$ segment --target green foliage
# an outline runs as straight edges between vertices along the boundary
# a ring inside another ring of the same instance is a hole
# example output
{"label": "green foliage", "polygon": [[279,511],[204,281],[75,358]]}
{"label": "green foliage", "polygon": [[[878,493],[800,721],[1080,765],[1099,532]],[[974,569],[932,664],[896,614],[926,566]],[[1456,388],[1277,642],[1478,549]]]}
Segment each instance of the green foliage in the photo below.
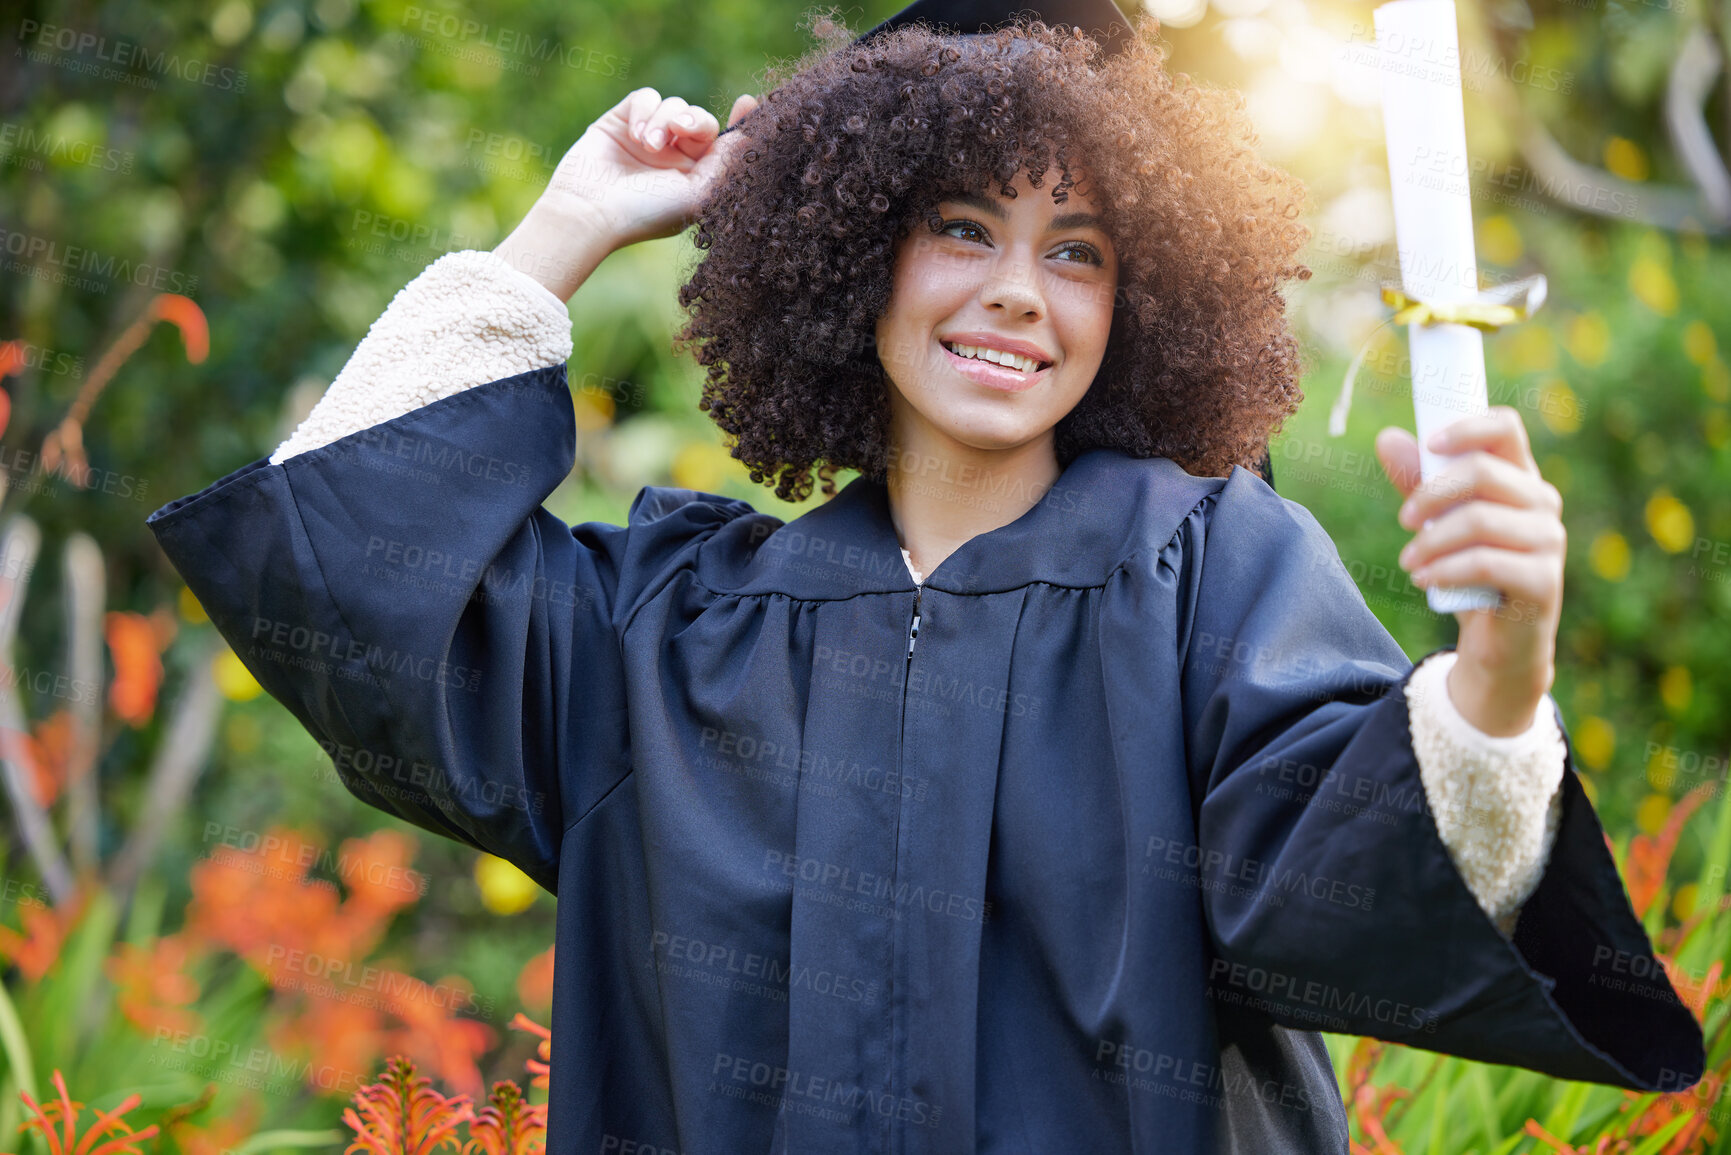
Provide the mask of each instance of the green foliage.
{"label": "green foliage", "polygon": [[[103,543],[112,605],[143,610],[176,602],[181,586],[142,524],[151,510],[271,451],[304,415],[395,291],[446,250],[495,246],[530,204],[561,153],[597,115],[643,84],[725,113],[737,93],[760,92],[763,66],[808,50],[798,0],[405,3],[400,0],[171,0],[149,4],[35,2],[7,22],[0,55],[0,335],[34,349],[31,365],[4,383],[12,403],[0,450],[17,501],[55,542],[81,529]],[[1731,730],[1731,674],[1723,660],[1731,600],[1731,371],[1731,264],[1722,242],[1581,216],[1524,182],[1512,199],[1481,182],[1474,189],[1487,276],[1549,275],[1552,299],[1536,318],[1487,340],[1493,396],[1520,409],[1544,475],[1562,490],[1571,544],[1555,693],[1598,810],[1622,853],[1690,789],[1717,782],[1716,798],[1686,825],[1671,871],[1648,916],[1690,975],[1731,956],[1731,918],[1715,913],[1678,935],[1691,916],[1716,911],[1731,863],[1731,811],[1722,791]],[[700,371],[669,352],[687,237],[615,253],[574,299],[573,393],[586,425],[577,469],[548,505],[568,521],[619,520],[642,484],[679,484],[738,496],[785,518],[799,514],[748,480],[696,404]],[[1398,566],[1397,498],[1369,448],[1381,425],[1412,423],[1399,334],[1380,337],[1345,438],[1326,437],[1326,411],[1365,325],[1328,321],[1390,254],[1375,238],[1289,293],[1311,364],[1305,405],[1274,445],[1277,487],[1317,513],[1382,622],[1414,657],[1453,640],[1454,621],[1431,613]],[[149,944],[188,900],[187,870],[210,851],[191,816],[171,831],[130,911],[97,909],[66,944],[56,972],[0,1000],[0,1136],[14,1133],[20,1087],[40,1098],[55,1067],[96,1106],[139,1090],[147,1122],[198,1089],[153,1067],[143,1036],[119,1019],[101,963],[118,941]],[[1682,180],[1659,119],[1667,71],[1688,17],[1682,4],[1544,5],[1484,5],[1492,58],[1525,68],[1519,99],[1576,158],[1657,182]],[[1268,25],[1347,38],[1369,9],[1321,2],[1296,13],[1239,1],[1194,27],[1167,29],[1175,69],[1251,92],[1253,111],[1300,109],[1264,136],[1268,153],[1310,182],[1319,222],[1356,190],[1383,191],[1376,114],[1304,73],[1305,49],[1258,53]],[[1579,1144],[1617,1124],[1622,1093],[1393,1048],[1376,1067],[1376,1084],[1412,1088],[1390,1133],[1409,1152],[1548,1150],[1524,1124]],[[336,840],[399,824],[361,806],[328,776],[329,761],[281,708],[263,698],[228,704],[215,755],[188,810],[254,831],[282,819]],[[492,1005],[514,1005],[517,968],[552,939],[552,902],[506,918],[487,911],[466,849],[428,841],[420,850],[437,898],[399,917],[382,945],[467,974]],[[32,461],[104,351],[160,290],[192,296],[211,322],[210,358],[189,367],[173,333],[155,332],[102,396],[84,434],[90,462],[127,488],[81,492],[34,472]],[[136,820],[144,765],[165,736],[159,719],[112,742],[99,769],[110,845]],[[208,1033],[255,1046],[268,992],[251,970],[199,974]],[[18,664],[51,669],[61,655],[57,593],[43,580],[18,638]],[[1514,133],[1476,87],[1467,95],[1474,154],[1511,172]],[[261,1129],[333,1125],[329,1100],[274,1100]],[[244,1146],[261,1152],[330,1142],[330,1133],[280,1131]],[[1722,992],[1708,998],[1713,1064],[1729,1059]],[[165,697],[190,680],[187,651],[168,652]],[[901,6],[876,0],[843,12],[860,29]],[[30,874],[17,839],[7,840],[5,878]],[[522,1058],[503,1041],[484,1065],[498,1075]],[[1355,1042],[1329,1039],[1343,1069]]]}

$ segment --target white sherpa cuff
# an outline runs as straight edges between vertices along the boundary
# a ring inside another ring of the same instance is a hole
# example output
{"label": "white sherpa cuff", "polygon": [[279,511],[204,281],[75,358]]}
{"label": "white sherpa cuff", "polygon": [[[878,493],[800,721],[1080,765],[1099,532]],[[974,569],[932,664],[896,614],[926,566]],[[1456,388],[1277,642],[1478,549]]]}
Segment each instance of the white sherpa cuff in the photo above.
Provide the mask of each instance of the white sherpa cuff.
{"label": "white sherpa cuff", "polygon": [[1521,907],[1541,880],[1559,821],[1565,747],[1550,694],[1540,702],[1533,725],[1521,734],[1503,737],[1488,735],[1466,720],[1449,697],[1445,680],[1458,655],[1452,650],[1429,655],[1411,674],[1406,689],[1411,734],[1428,803],[1442,841],[1481,907],[1505,935],[1511,933]]}
{"label": "white sherpa cuff", "polygon": [[464,250],[440,257],[398,292],[308,416],[268,459],[273,464],[401,415],[463,389],[569,360],[572,346],[567,306],[544,286],[488,251]]}

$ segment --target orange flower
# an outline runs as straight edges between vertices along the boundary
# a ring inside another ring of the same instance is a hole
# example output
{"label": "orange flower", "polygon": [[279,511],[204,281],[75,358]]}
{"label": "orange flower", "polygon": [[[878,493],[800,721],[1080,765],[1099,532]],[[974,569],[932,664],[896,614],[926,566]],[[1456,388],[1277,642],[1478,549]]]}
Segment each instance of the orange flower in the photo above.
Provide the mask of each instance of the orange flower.
{"label": "orange flower", "polygon": [[176,294],[160,294],[152,300],[149,310],[150,317],[171,322],[180,330],[188,361],[195,364],[200,363],[207,357],[209,348],[208,322],[200,307],[189,298]]}
{"label": "orange flower", "polygon": [[0,958],[10,959],[30,982],[39,981],[59,959],[63,943],[71,927],[76,923],[85,905],[87,894],[81,893],[77,899],[64,910],[41,904],[21,904],[21,920],[24,926],[24,934],[0,925]]}
{"label": "orange flower", "polygon": [[417,1074],[412,1060],[400,1055],[391,1057],[382,1081],[358,1089],[353,1097],[354,1107],[345,1109],[342,1120],[356,1132],[356,1139],[346,1148],[345,1155],[358,1151],[371,1155],[427,1155],[443,1146],[459,1147],[458,1126],[475,1118],[467,1095],[448,1098],[432,1088],[430,1079]]}
{"label": "orange flower", "polygon": [[1387,1134],[1387,1111],[1399,1100],[1408,1096],[1411,1092],[1397,1086],[1379,1087],[1366,1084],[1357,1089],[1354,1098],[1354,1117],[1374,1144],[1370,1147],[1348,1140],[1351,1151],[1356,1155],[1401,1155],[1401,1150]]}
{"label": "orange flower", "polygon": [[470,1126],[470,1138],[463,1148],[464,1155],[533,1155],[545,1151],[546,1107],[532,1106],[523,1100],[521,1089],[511,1081],[498,1081],[493,1086],[488,1105],[482,1108]]}
{"label": "orange flower", "polygon": [[153,298],[140,318],[131,324],[104,353],[84,381],[65,418],[45,440],[41,452],[41,464],[46,472],[63,474],[70,483],[81,487],[89,485],[89,469],[82,438],[84,425],[97,398],[123,364],[143,345],[157,320],[171,321],[180,331],[188,359],[195,364],[204,360],[209,351],[208,324],[202,311],[191,299],[173,294],[161,294]]}
{"label": "orange flower", "polygon": [[151,1032],[161,1029],[190,1032],[199,1030],[200,1016],[185,1008],[199,996],[200,985],[182,970],[189,958],[188,943],[182,935],[176,934],[157,939],[148,949],[132,943],[118,943],[115,955],[105,961],[105,970],[119,988],[117,1003],[124,1016],[142,1032]]}
{"label": "orange flower", "polygon": [[527,1070],[536,1076],[532,1081],[532,1086],[545,1088],[549,1087],[551,1048],[551,1034],[550,1029],[540,1026],[519,1011],[508,1024],[512,1028],[528,1031],[539,1036],[542,1041],[538,1046],[539,1062],[533,1059],[525,1062]]}
{"label": "orange flower", "polygon": [[[1697,976],[1678,965],[1673,953],[1656,949],[1655,957],[1661,964],[1669,981],[1684,1004],[1688,1006],[1698,1021],[1704,1025],[1709,1004],[1715,997],[1724,998],[1731,990],[1731,983],[1726,980],[1724,973],[1724,960],[1714,960],[1703,974]],[[1674,933],[1676,942],[1687,941],[1687,928],[1678,928]]]}
{"label": "orange flower", "polygon": [[522,969],[517,981],[517,992],[523,1003],[537,1010],[549,1009],[551,1005],[554,973],[554,947],[550,946],[543,952],[533,957]]}
{"label": "orange flower", "polygon": [[1643,918],[1662,887],[1670,861],[1684,824],[1696,808],[1700,806],[1716,788],[1715,783],[1703,783],[1680,800],[1671,810],[1663,827],[1657,835],[1636,834],[1632,838],[1625,866],[1626,884],[1636,916]]}
{"label": "orange flower", "polygon": [[297,952],[347,959],[350,952],[338,914],[340,905],[335,886],[304,879],[307,866],[316,859],[317,847],[295,831],[273,827],[250,852],[223,845],[189,871],[194,900],[188,906],[187,927],[194,937],[221,945],[244,957],[268,978]]}
{"label": "orange flower", "polygon": [[[50,1155],[145,1155],[137,1143],[158,1134],[158,1127],[153,1124],[135,1133],[122,1117],[142,1103],[142,1097],[136,1093],[129,1096],[110,1112],[96,1112],[92,1128],[80,1137],[75,1130],[85,1104],[70,1099],[61,1070],[55,1068],[52,1079],[60,1097],[45,1107],[38,1105],[27,1092],[19,1092],[26,1106],[38,1117],[24,1121],[19,1130],[38,1128],[46,1139]],[[114,1137],[98,1145],[94,1141],[112,1130]],[[59,1124],[61,1129],[57,1132],[54,1124]]]}
{"label": "orange flower", "polygon": [[418,901],[426,884],[426,876],[408,868],[419,847],[413,836],[396,831],[380,830],[363,839],[348,839],[341,845],[338,861],[338,871],[350,892],[350,901],[358,912],[365,911],[368,918],[387,917],[398,909]]}
{"label": "orange flower", "polygon": [[[1719,1071],[1708,1070],[1694,1090],[1659,1094],[1639,1113],[1631,1116],[1623,1133],[1631,1150],[1637,1137],[1655,1134],[1681,1116],[1693,1117],[1659,1149],[1663,1155],[1701,1155],[1717,1138],[1716,1130],[1710,1123],[1710,1112],[1701,1110],[1701,1102],[1716,1102],[1727,1072],[1723,1066]],[[1628,1091],[1621,1111],[1627,1111],[1630,1106],[1645,1096]]]}
{"label": "orange flower", "polygon": [[249,851],[222,844],[191,870],[194,898],[188,909],[188,925],[200,936],[225,946],[253,962],[267,976],[284,966],[295,952],[318,955],[321,966],[365,958],[382,936],[389,914],[366,902],[342,901],[334,884],[304,877],[313,864],[329,864],[343,871],[342,863],[301,833],[287,828],[272,828]]}
{"label": "orange flower", "polygon": [[1709,1001],[1716,992],[1723,996],[1721,982],[1725,965],[1724,960],[1715,960],[1710,966],[1699,987],[1688,1000],[1698,1021],[1704,1024]]}
{"label": "orange flower", "polygon": [[434,988],[408,975],[386,972],[385,990],[392,992],[390,1011],[403,1022],[387,1036],[386,1046],[416,1055],[443,1080],[468,1093],[479,1093],[485,1086],[476,1060],[494,1045],[497,1032],[477,1020],[452,1017],[449,1009],[472,1004],[472,986],[460,976],[445,976]]}
{"label": "orange flower", "polygon": [[70,709],[62,708],[34,726],[34,734],[24,739],[29,749],[35,797],[45,809],[52,806],[69,779],[69,771],[75,734]]}
{"label": "orange flower", "polygon": [[[271,1034],[271,1046],[279,1052],[317,1060],[307,1071],[308,1083],[321,1093],[345,1093],[363,1080],[363,1073],[374,1068],[384,1050],[385,1014],[361,1002],[323,996],[315,986]],[[288,995],[282,986],[278,988],[279,995]]]}
{"label": "orange flower", "polygon": [[[188,905],[187,934],[223,946],[246,958],[275,989],[278,1007],[290,1016],[290,1024],[277,1034],[280,1048],[316,1053],[324,1070],[357,1071],[371,1068],[382,1051],[397,1050],[416,1058],[441,1078],[477,1094],[485,1087],[476,1059],[492,1045],[494,1032],[482,1023],[455,1017],[452,1012],[473,1003],[471,986],[461,978],[446,978],[436,987],[383,963],[367,963],[395,910],[419,898],[421,876],[405,867],[418,845],[412,837],[390,831],[344,842],[335,858],[295,830],[274,827],[246,851],[223,845],[191,870],[193,901]],[[351,890],[345,901],[332,884],[304,877],[314,863],[343,877]]]}
{"label": "orange flower", "polygon": [[1351,1117],[1371,1140],[1372,1146],[1366,1146],[1349,1138],[1350,1155],[1401,1155],[1400,1149],[1387,1134],[1387,1113],[1395,1102],[1412,1094],[1407,1089],[1396,1086],[1376,1087],[1370,1083],[1372,1072],[1388,1045],[1375,1039],[1360,1038],[1348,1060],[1344,1098]]}
{"label": "orange flower", "polygon": [[208,1126],[201,1126],[182,1120],[169,1123],[166,1129],[184,1155],[225,1155],[240,1146],[242,1141],[253,1136],[257,1129],[260,1107],[257,1099],[248,1097],[225,1117],[214,1121]]}
{"label": "orange flower", "polygon": [[166,618],[167,628],[163,624],[164,618],[158,615],[148,616],[124,611],[110,611],[105,616],[105,631],[114,658],[116,673],[109,695],[110,704],[116,714],[136,728],[144,725],[152,715],[163,674],[161,655],[172,636],[173,620],[171,615]]}
{"label": "orange flower", "polygon": [[[44,729],[51,725],[51,721],[39,724],[37,735],[0,726],[0,733],[11,739],[11,753],[21,765],[24,781],[36,803],[46,810],[57,800],[65,778],[65,766],[55,762],[53,750],[44,748],[41,736]],[[0,685],[9,684],[16,685],[16,674],[9,672],[0,678]],[[0,662],[0,669],[10,669]]]}

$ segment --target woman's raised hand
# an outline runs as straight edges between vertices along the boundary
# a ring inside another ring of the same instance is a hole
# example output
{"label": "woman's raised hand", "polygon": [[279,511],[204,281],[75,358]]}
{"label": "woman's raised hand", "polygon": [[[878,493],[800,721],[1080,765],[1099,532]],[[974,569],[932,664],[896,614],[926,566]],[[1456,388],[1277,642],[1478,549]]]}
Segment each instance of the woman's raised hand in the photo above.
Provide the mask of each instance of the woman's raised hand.
{"label": "woman's raised hand", "polygon": [[[638,241],[675,235],[687,227],[739,144],[742,134],[722,135],[712,114],[677,97],[662,97],[653,88],[639,88],[594,122],[562,158],[549,184],[516,229],[495,250],[496,255],[539,282],[565,302],[609,253]],[[730,127],[759,105],[754,96],[738,96],[729,115]]]}
{"label": "woman's raised hand", "polygon": [[[595,213],[620,247],[643,240],[675,235],[689,224],[710,187],[721,175],[740,135],[723,136],[713,114],[676,96],[663,97],[651,87],[634,90],[592,124],[563,157],[541,198],[571,214]],[[743,94],[736,99],[729,116],[730,127],[758,105],[755,98]]]}
{"label": "woman's raised hand", "polygon": [[1398,561],[1418,586],[1484,586],[1498,589],[1501,603],[1494,609],[1460,611],[1456,662],[1447,679],[1449,697],[1465,719],[1493,737],[1525,732],[1554,680],[1555,646],[1563,594],[1566,542],[1560,491],[1540,475],[1520,414],[1511,406],[1497,405],[1484,414],[1460,418],[1432,437],[1429,448],[1451,459],[1433,478],[1420,484],[1418,444],[1412,433],[1392,426],[1379,431],[1375,446],[1387,473],[1406,500],[1398,519],[1404,528],[1417,531]]}

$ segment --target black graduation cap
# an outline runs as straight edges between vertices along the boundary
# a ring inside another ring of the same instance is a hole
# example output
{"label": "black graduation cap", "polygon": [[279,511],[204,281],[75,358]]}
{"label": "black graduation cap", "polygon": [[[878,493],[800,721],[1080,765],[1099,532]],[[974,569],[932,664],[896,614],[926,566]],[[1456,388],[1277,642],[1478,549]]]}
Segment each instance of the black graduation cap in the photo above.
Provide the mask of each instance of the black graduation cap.
{"label": "black graduation cap", "polygon": [[[1041,0],[1037,5],[1009,0],[917,0],[854,40],[857,45],[910,23],[922,22],[941,33],[967,35],[989,34],[1020,13],[1051,25],[1065,25],[1078,28],[1104,46],[1104,55],[1109,58],[1124,51],[1134,33],[1113,0]],[[1273,481],[1270,455],[1266,449],[1256,471],[1272,489]]]}
{"label": "black graduation cap", "polygon": [[938,31],[968,35],[990,33],[1020,12],[1051,25],[1066,25],[1078,28],[1105,46],[1105,56],[1111,57],[1124,50],[1132,32],[1113,0],[1042,0],[1038,5],[1017,3],[1012,0],[917,0],[858,38],[856,44],[910,23],[924,22]]}

